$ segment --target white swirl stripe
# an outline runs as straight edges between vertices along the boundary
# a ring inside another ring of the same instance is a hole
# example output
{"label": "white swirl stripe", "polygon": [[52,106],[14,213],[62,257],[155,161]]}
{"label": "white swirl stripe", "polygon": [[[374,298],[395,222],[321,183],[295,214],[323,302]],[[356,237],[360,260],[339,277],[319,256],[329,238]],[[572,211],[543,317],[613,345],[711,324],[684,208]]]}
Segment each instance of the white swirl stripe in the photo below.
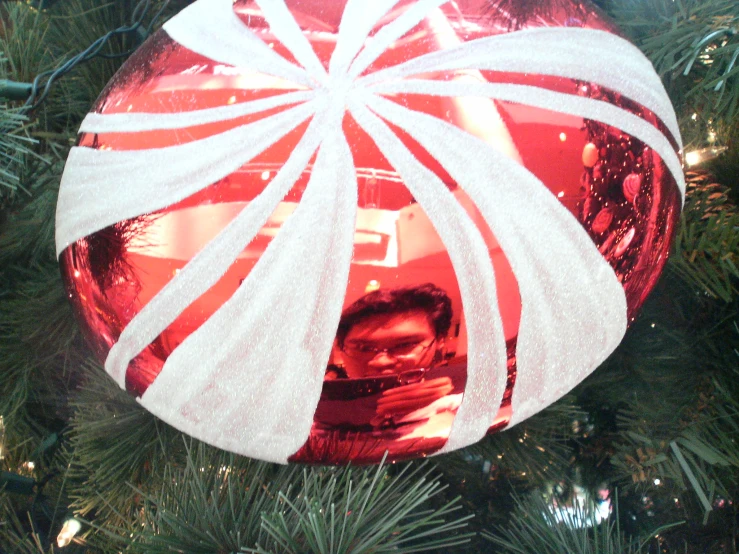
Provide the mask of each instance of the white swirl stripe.
{"label": "white swirl stripe", "polygon": [[[284,106],[278,113],[187,144],[135,152],[73,148],[63,177],[57,213],[57,250],[117,222],[168,207],[230,174],[312,116],[305,134],[274,180],[163,288],[129,324],[110,353],[105,367],[122,387],[129,362],[220,277],[257,232],[318,151],[309,184],[299,204],[236,292],[198,329],[171,353],[161,372],[140,400],[145,407],[176,427],[223,449],[282,463],[303,444],[309,433],[341,312],[351,262],[357,199],[356,173],[342,123],[346,108],[376,143],[430,219],[449,252],[460,289],[468,331],[467,388],[444,452],[478,441],[493,421],[506,385],[506,353],[492,260],[478,228],[437,176],[423,165],[393,132],[389,123],[409,134],[438,161],[475,204],[502,247],[519,284],[522,307],[517,349],[518,373],[513,398],[513,423],[541,410],[576,384],[615,348],[627,327],[624,289],[579,223],[529,170],[497,151],[492,137],[479,137],[430,115],[411,110],[380,96],[400,93],[458,97],[477,96],[520,102],[617,126],[658,152],[683,191],[682,173],[669,141],[656,127],[625,110],[595,100],[533,87],[459,79],[443,82],[412,77],[447,70],[488,70],[538,73],[591,82],[615,90],[657,114],[680,143],[674,113],[648,60],[626,41],[603,32],[571,28],[526,30],[467,42],[359,77],[389,48],[426,18],[443,18],[443,0],[422,0],[397,8],[398,0],[349,0],[340,23],[337,44],[326,71],[283,0],[257,0],[270,30],[258,33],[283,44],[303,68],[281,57],[235,15],[231,0],[198,0],[165,25],[166,32],[184,47],[213,60],[293,82],[300,90],[233,105],[176,114],[89,114],[83,132],[122,133],[183,128],[231,119]],[[391,20],[369,38],[384,17]]]}
{"label": "white swirl stripe", "polygon": [[[71,149],[62,179],[57,207],[56,236],[57,255],[70,244],[92,233],[123,220],[159,210],[186,198],[231,173],[276,142],[310,116],[315,107],[310,103],[306,103],[261,120],[200,140],[177,146],[137,151],[109,151],[78,147]],[[101,179],[105,179],[105,186],[100,186]]]}
{"label": "white swirl stripe", "polygon": [[450,0],[419,0],[414,4],[410,5],[397,19],[391,22],[377,32],[352,63],[346,75],[350,78],[355,79],[368,67],[388,48],[398,39],[424,19],[431,11],[439,6],[448,2]]}
{"label": "white swirl stripe", "polygon": [[311,87],[314,83],[306,70],[289,62],[270,48],[241,22],[234,12],[232,0],[199,0],[186,8],[162,27],[172,39],[203,56],[222,63],[258,71]]}
{"label": "white swirl stripe", "polygon": [[320,118],[324,115],[320,112],[309,126],[301,140],[284,165],[261,194],[244,208],[226,227],[177,274],[172,278],[150,302],[146,304],[124,330],[106,359],[106,370],[124,389],[126,370],[130,362],[161,333],[191,304],[221,278],[243,250],[256,235],[300,176],[320,143],[322,137],[316,130],[322,128]]}
{"label": "white swirl stripe", "polygon": [[468,331],[468,361],[464,400],[455,417],[455,422],[445,447],[452,449],[473,443],[481,438],[494,419],[503,396],[507,376],[506,351],[502,321],[498,306],[493,266],[486,246],[476,226],[439,178],[416,159],[388,126],[362,106],[351,105],[351,113],[375,142],[403,179],[404,183],[424,209],[448,250],[459,284]]}
{"label": "white swirl stripe", "polygon": [[340,23],[341,27],[352,30],[348,32],[340,33],[336,46],[330,61],[329,72],[334,75],[346,73],[350,64],[364,44],[376,22],[388,12],[400,0],[375,0],[371,2],[364,0],[348,0]]}
{"label": "white swirl stripe", "polygon": [[665,124],[681,148],[679,129],[674,111],[662,84],[648,59],[634,46],[627,41],[604,31],[576,28],[537,28],[472,40],[457,47],[430,53],[370,74],[359,79],[361,86],[390,81],[433,71],[445,71],[466,69],[504,71],[558,76],[596,83],[621,93],[655,113]]}
{"label": "white swirl stripe", "polygon": [[236,293],[195,333],[190,335],[168,358],[160,375],[142,396],[141,404],[166,421],[176,421],[178,428],[191,435],[229,450],[275,462],[284,462],[287,456],[299,449],[311,430],[313,411],[303,409],[307,405],[315,409],[321,392],[325,368],[340,316],[352,253],[354,224],[357,201],[356,176],[348,146],[339,126],[335,122],[329,128],[302,200]]}
{"label": "white swirl stripe", "polygon": [[628,111],[603,101],[562,93],[527,85],[425,80],[419,78],[374,85],[370,87],[371,91],[381,94],[411,93],[440,96],[485,96],[499,100],[510,101],[595,120],[620,129],[652,147],[660,156],[675,180],[683,198],[685,193],[685,181],[680,159],[667,138],[654,126]]}
{"label": "white swirl stripe", "polygon": [[114,132],[119,133],[177,129],[225,121],[232,119],[265,111],[278,107],[307,101],[315,97],[315,92],[310,90],[285,93],[258,100],[206,109],[174,113],[146,113],[142,112],[107,114],[90,113],[84,118],[79,131],[87,133],[97,133]]}
{"label": "white swirl stripe", "polygon": [[[602,351],[610,352],[620,343],[626,328],[626,302],[623,288],[610,267],[577,221],[536,177],[523,167],[490,148],[488,144],[450,124],[428,115],[410,110],[385,99],[373,97],[368,104],[377,113],[413,136],[435,157],[477,205],[506,255],[518,282],[522,303],[521,321],[517,345],[518,376],[513,395],[513,421],[517,422],[533,414],[563,395],[562,383],[578,383],[602,361]],[[470,401],[484,403],[487,399],[469,394],[478,392],[473,384],[470,392],[469,371],[463,406]],[[478,440],[483,436],[492,419],[477,421]],[[477,414],[484,407],[469,408]],[[546,219],[532,215],[546,213]],[[452,436],[459,424],[455,419]]]}
{"label": "white swirl stripe", "polygon": [[327,73],[307,39],[301,30],[292,14],[288,9],[284,2],[272,0],[255,0],[270,26],[270,30],[279,41],[283,43],[316,83],[324,83],[327,77]]}

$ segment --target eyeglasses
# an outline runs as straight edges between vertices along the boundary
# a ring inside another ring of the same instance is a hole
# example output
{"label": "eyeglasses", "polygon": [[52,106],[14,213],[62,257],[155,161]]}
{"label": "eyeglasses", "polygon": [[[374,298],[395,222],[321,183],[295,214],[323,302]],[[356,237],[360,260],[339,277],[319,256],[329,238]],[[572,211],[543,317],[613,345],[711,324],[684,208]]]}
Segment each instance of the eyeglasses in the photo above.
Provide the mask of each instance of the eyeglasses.
{"label": "eyeglasses", "polygon": [[368,361],[383,353],[392,358],[401,361],[414,357],[422,357],[436,341],[436,337],[429,343],[423,346],[423,342],[413,341],[403,342],[387,348],[379,348],[366,344],[360,343],[343,345],[342,350],[349,357],[359,361]]}

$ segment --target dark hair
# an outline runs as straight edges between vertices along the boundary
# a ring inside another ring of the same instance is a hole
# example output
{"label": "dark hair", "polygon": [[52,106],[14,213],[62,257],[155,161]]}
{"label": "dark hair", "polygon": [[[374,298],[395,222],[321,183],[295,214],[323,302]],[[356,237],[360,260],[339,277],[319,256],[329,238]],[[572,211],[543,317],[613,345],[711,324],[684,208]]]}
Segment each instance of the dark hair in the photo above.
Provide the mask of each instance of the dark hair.
{"label": "dark hair", "polygon": [[452,315],[452,307],[451,300],[444,290],[430,283],[402,288],[376,290],[360,298],[344,310],[337,331],[337,340],[339,347],[343,347],[344,341],[351,328],[366,318],[377,315],[394,314],[420,310],[427,314],[434,328],[436,337],[441,337],[446,335],[451,325]]}

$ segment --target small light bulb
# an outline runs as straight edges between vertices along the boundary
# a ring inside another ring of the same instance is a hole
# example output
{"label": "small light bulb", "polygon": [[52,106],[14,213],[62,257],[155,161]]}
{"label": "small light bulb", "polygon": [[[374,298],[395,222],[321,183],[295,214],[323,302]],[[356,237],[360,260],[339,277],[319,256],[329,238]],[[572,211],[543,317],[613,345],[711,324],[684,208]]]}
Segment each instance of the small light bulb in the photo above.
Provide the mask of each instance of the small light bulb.
{"label": "small light bulb", "polygon": [[57,538],[57,543],[60,548],[64,547],[70,544],[75,535],[78,533],[81,528],[81,523],[73,517],[65,521]]}
{"label": "small light bulb", "polygon": [[559,140],[563,142],[566,141],[567,137],[566,133],[562,132],[559,135]]}
{"label": "small light bulb", "polygon": [[261,175],[261,179],[265,181],[270,179],[270,172],[268,171],[263,171]]}
{"label": "small light bulb", "polygon": [[688,166],[692,166],[697,164],[701,162],[701,156],[699,152],[695,151],[692,151],[685,154],[685,161]]}

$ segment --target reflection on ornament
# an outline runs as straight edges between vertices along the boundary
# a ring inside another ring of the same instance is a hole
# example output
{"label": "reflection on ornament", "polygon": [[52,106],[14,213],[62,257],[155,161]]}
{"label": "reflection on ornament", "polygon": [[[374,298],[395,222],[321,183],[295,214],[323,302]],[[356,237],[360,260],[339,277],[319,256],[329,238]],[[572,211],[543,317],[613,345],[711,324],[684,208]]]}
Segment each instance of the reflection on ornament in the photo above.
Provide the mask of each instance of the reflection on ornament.
{"label": "reflection on ornament", "polygon": [[634,202],[640,192],[642,179],[640,174],[631,173],[625,177],[622,188],[624,196],[629,202]]}
{"label": "reflection on ornament", "polygon": [[634,237],[636,232],[634,228],[630,228],[623,237],[618,243],[615,250],[615,257],[619,257],[623,255],[627,250],[631,243]]}
{"label": "reflection on ornament", "polygon": [[368,293],[375,291],[380,289],[380,283],[377,279],[373,279],[368,282],[366,287],[365,288],[365,292]]}
{"label": "reflection on ornament", "polygon": [[548,513],[543,514],[547,522],[551,525],[563,525],[571,529],[577,529],[593,527],[598,525],[609,518],[612,510],[610,492],[607,488],[602,488],[597,491],[597,496],[593,497],[584,487],[575,484],[567,487],[560,485],[551,488],[547,495],[549,502],[548,507]]}
{"label": "reflection on ornament", "polygon": [[604,208],[598,213],[593,221],[592,227],[592,231],[598,234],[604,233],[610,226],[613,220],[613,211],[609,208]]}
{"label": "reflection on ornament", "polygon": [[598,160],[599,153],[597,148],[595,144],[591,143],[587,143],[584,147],[582,153],[582,162],[584,166],[590,168],[594,167]]}
{"label": "reflection on ornament", "polygon": [[[277,462],[366,463],[424,455],[458,448],[540,411],[584,378],[614,349],[663,267],[684,188],[677,150],[681,145],[673,112],[650,62],[578,2],[577,27],[567,27],[566,6],[518,31],[483,1],[245,0],[198,0],[169,22],[118,73],[82,125],[79,144],[70,154],[58,202],[57,247],[70,296],[106,370],[150,411],[180,429],[221,448]],[[572,51],[590,53],[573,64]]]}

